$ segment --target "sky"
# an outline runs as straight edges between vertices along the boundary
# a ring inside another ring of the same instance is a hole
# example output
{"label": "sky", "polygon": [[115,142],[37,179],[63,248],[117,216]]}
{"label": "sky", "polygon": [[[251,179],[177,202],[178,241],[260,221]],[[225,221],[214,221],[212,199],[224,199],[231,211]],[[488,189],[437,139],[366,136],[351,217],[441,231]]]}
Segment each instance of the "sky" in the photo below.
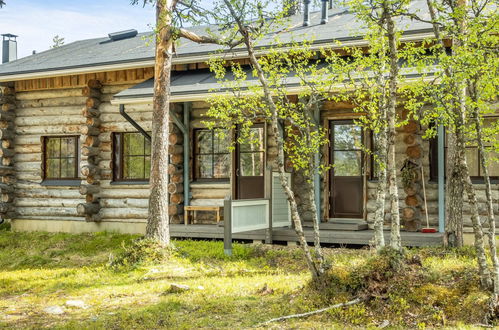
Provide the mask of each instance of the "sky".
{"label": "sky", "polygon": [[39,52],[49,49],[52,44],[53,37],[57,35],[65,39],[65,43],[83,39],[105,37],[108,33],[131,29],[136,29],[140,32],[152,30],[155,18],[154,9],[151,5],[144,7],[140,5],[130,6],[130,0],[82,0],[78,1],[72,0],[5,0],[6,6],[0,9],[0,34],[10,33],[18,36],[18,58],[31,55],[33,50]]}

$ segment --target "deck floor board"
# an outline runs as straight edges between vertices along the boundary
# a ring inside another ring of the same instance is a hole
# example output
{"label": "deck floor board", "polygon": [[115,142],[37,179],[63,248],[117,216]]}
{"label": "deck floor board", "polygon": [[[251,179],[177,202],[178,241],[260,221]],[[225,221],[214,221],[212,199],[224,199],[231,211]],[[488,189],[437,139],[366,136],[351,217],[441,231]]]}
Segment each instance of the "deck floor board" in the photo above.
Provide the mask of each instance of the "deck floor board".
{"label": "deck floor board", "polygon": [[[328,244],[342,244],[369,245],[373,239],[374,231],[372,230],[353,231],[343,230],[321,230],[321,242]],[[187,225],[179,224],[171,224],[171,236],[177,238],[195,238],[218,239],[223,239],[224,233],[224,228],[216,225],[198,224]],[[439,246],[443,245],[443,233],[401,232],[402,242],[404,246]],[[290,228],[279,228],[273,230],[272,237],[274,241],[285,241],[294,242],[297,240],[294,230]],[[254,230],[246,232],[233,234],[233,239],[238,240],[265,240],[266,234],[266,230]],[[307,241],[313,243],[313,233],[312,229],[304,229]],[[390,235],[390,231],[384,231],[385,238],[389,243]]]}

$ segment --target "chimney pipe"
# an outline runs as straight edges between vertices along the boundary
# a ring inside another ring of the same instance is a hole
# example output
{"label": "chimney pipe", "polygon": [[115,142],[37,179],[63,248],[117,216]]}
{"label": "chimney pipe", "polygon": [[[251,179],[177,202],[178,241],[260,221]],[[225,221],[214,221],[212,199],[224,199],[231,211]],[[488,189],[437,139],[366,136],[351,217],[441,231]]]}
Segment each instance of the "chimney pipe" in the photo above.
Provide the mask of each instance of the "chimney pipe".
{"label": "chimney pipe", "polygon": [[309,26],[310,24],[310,6],[311,0],[304,0],[304,15],[303,26]]}
{"label": "chimney pipe", "polygon": [[12,34],[2,34],[3,39],[2,44],[2,63],[6,63],[17,59],[17,42],[16,40],[17,36]]}
{"label": "chimney pipe", "polygon": [[321,14],[321,24],[326,24],[328,21],[328,12],[329,0],[320,0],[322,1]]}

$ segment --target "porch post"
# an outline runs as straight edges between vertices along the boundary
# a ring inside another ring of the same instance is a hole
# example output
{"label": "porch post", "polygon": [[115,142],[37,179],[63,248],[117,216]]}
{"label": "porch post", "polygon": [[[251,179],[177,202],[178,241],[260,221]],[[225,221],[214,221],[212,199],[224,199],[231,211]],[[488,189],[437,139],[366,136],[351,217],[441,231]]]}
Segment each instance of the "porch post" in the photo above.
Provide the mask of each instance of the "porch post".
{"label": "porch post", "polygon": [[438,128],[438,228],[439,232],[445,232],[445,167],[445,161],[444,157],[445,157],[444,149],[445,143],[444,128],[441,124]]}
{"label": "porch post", "polygon": [[[320,175],[318,167],[314,175],[314,189],[315,201],[317,212],[317,219],[314,220],[318,222],[319,223],[320,223],[321,215],[321,187],[320,183],[321,183]],[[314,118],[317,126],[317,130],[319,130],[320,116],[320,109],[321,108],[317,107],[314,111]],[[319,166],[320,158],[320,150],[317,150],[316,154],[314,155],[314,159],[316,166]]]}
{"label": "porch post", "polygon": [[184,191],[184,206],[188,206],[190,201],[189,180],[189,176],[190,170],[189,172],[190,144],[190,127],[189,123],[190,117],[190,113],[192,106],[192,102],[184,102],[183,117],[184,130],[183,133],[183,173],[184,179],[183,177]]}
{"label": "porch post", "polygon": [[224,198],[224,253],[229,256],[233,255],[232,254],[232,228],[231,221],[232,223],[231,214],[231,198],[227,196],[225,200]]}

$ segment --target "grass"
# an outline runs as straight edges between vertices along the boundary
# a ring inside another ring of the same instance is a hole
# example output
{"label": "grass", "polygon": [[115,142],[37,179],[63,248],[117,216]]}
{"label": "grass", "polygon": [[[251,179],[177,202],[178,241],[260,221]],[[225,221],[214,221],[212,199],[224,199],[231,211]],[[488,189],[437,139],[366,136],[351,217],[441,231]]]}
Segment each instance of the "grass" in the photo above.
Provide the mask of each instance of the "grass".
{"label": "grass", "polygon": [[[235,244],[233,257],[224,256],[222,241],[174,241],[177,251],[163,263],[147,264],[115,270],[107,265],[111,255],[117,256],[124,246],[130,246],[137,236],[108,233],[79,234],[17,233],[0,229],[0,328],[39,328],[43,327],[71,329],[100,328],[112,329],[191,328],[249,328],[274,317],[313,310],[335,303],[346,301],[367,290],[381,293],[375,299],[346,308],[329,311],[316,316],[273,324],[268,327],[287,328],[316,328],[375,327],[387,320],[392,327],[469,327],[482,322],[487,295],[478,288],[473,251],[469,249],[446,251],[439,249],[421,249],[408,251],[409,266],[397,272],[388,271],[386,260],[375,256],[368,249],[327,249],[325,253],[334,266],[330,273],[330,286],[326,291],[312,288],[300,248],[291,247]],[[179,293],[169,293],[171,283],[188,285],[190,290]],[[81,300],[89,307],[85,309],[65,306],[67,300]],[[47,314],[44,309],[51,306],[61,306],[65,312],[60,315]]]}

